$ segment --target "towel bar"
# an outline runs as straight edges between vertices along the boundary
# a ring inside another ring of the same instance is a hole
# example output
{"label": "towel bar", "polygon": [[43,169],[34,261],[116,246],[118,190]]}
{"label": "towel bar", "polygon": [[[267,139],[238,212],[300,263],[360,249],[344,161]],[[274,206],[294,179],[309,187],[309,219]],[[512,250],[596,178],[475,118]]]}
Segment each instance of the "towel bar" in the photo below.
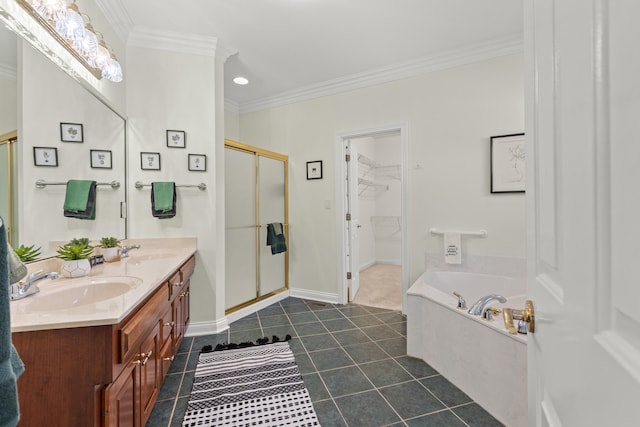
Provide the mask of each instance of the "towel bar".
{"label": "towel bar", "polygon": [[[176,187],[186,187],[197,188],[202,191],[204,191],[207,189],[207,185],[205,183],[201,183],[196,185],[182,184],[176,184]],[[140,181],[136,181],[134,185],[136,189],[141,189],[144,187],[149,187],[153,184],[145,184]]]}
{"label": "towel bar", "polygon": [[[452,231],[458,233],[461,235],[472,236],[483,237],[487,237],[487,233],[488,234],[486,230],[481,230],[477,231]],[[440,235],[444,235],[445,231],[434,228],[429,229],[430,234]]]}
{"label": "towel bar", "polygon": [[[67,185],[67,182],[47,182],[41,179],[38,179],[35,184],[37,189],[42,189],[50,185]],[[114,190],[119,188],[121,184],[117,181],[112,181],[110,182],[98,182],[97,185],[100,186],[111,186]]]}

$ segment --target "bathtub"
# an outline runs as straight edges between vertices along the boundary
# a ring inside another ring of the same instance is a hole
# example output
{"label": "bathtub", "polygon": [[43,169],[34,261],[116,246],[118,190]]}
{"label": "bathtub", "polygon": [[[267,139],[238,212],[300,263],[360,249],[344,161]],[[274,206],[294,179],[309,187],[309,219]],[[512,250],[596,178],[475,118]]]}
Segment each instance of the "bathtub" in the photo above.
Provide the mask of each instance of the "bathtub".
{"label": "bathtub", "polygon": [[506,331],[501,313],[491,321],[487,321],[456,308],[457,299],[452,292],[457,292],[465,298],[468,308],[483,295],[498,293],[508,299],[504,304],[492,300],[487,306],[524,309],[526,297],[525,279],[466,272],[437,271],[424,273],[407,291],[407,354],[422,359],[454,384],[506,426],[513,427],[527,426],[527,335],[512,335]]}

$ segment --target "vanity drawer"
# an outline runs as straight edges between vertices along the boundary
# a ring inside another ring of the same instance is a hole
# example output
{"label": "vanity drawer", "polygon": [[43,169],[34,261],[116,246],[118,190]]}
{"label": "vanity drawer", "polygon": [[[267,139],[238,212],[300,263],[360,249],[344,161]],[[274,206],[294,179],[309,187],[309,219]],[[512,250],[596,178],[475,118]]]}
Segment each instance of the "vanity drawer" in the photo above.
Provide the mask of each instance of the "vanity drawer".
{"label": "vanity drawer", "polygon": [[195,268],[195,258],[193,255],[189,260],[184,263],[180,268],[181,280],[184,285],[188,280],[189,280],[193,273]]}
{"label": "vanity drawer", "polygon": [[154,296],[129,320],[123,325],[119,332],[119,351],[120,363],[124,362],[135,355],[139,343],[146,338],[151,330],[158,326],[159,319],[163,318],[164,311],[166,310],[166,303],[168,299],[168,289],[162,285]]}
{"label": "vanity drawer", "polygon": [[175,294],[179,292],[183,285],[183,283],[181,279],[180,271],[178,269],[168,280],[168,289],[169,293],[168,296],[168,300],[172,299],[175,295]]}

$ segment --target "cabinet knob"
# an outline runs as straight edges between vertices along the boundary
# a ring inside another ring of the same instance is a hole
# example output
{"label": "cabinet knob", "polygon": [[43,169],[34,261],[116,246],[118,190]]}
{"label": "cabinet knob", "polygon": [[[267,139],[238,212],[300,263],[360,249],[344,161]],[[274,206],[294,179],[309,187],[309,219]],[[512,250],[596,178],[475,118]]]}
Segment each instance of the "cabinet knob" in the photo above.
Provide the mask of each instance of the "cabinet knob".
{"label": "cabinet knob", "polygon": [[175,323],[176,322],[172,321],[170,322],[166,322],[162,325],[169,327],[173,327]]}
{"label": "cabinet knob", "polygon": [[184,282],[179,282],[171,284],[176,287],[180,287],[183,286]]}
{"label": "cabinet knob", "polygon": [[173,361],[175,357],[173,354],[171,357],[164,357],[163,360],[166,361]]}

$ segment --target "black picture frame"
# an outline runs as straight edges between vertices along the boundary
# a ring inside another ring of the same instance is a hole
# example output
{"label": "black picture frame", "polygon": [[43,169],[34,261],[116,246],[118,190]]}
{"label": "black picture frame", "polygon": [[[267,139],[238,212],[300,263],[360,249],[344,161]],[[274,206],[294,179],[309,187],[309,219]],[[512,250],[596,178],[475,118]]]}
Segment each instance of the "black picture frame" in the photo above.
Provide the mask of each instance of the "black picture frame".
{"label": "black picture frame", "polygon": [[322,161],[320,160],[318,161],[312,161],[306,162],[306,170],[307,180],[322,179],[323,177],[323,172]]}
{"label": "black picture frame", "polygon": [[186,148],[186,132],[181,130],[166,130],[166,143],[167,147],[172,148]]}
{"label": "black picture frame", "polygon": [[156,152],[140,152],[141,168],[143,170],[161,170],[161,160],[160,153]]}
{"label": "black picture frame", "polygon": [[526,183],[525,156],[526,152],[525,137],[524,133],[490,136],[490,189],[491,193],[524,193]]}
{"label": "black picture frame", "polygon": [[91,168],[98,169],[112,169],[112,150],[98,150],[90,149],[90,164]]}
{"label": "black picture frame", "polygon": [[84,142],[83,133],[83,124],[77,123],[64,123],[60,122],[60,137],[62,142],[69,142],[82,143]]}
{"label": "black picture frame", "polygon": [[35,166],[54,167],[58,167],[58,159],[57,148],[53,147],[33,147],[34,163]]}
{"label": "black picture frame", "polygon": [[207,160],[207,156],[204,154],[188,154],[188,170],[190,171],[205,172],[207,168],[206,164]]}

